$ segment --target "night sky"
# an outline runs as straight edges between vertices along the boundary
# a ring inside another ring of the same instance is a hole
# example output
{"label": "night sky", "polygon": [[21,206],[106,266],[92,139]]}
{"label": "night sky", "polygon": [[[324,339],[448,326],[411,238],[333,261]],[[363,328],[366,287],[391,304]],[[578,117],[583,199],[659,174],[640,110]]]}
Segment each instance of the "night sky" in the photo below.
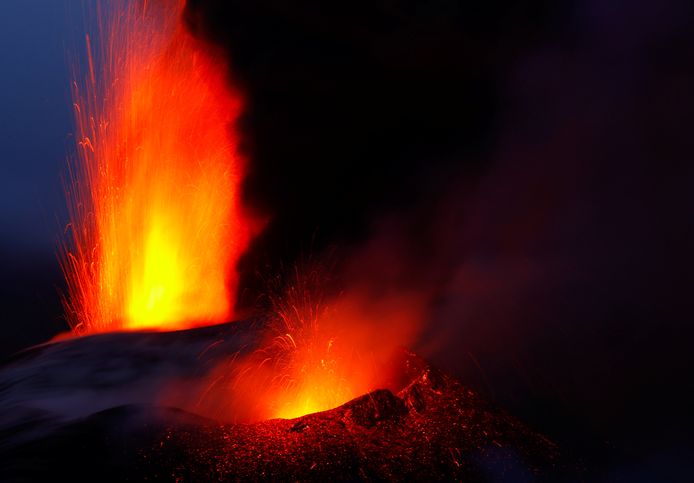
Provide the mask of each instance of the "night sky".
{"label": "night sky", "polygon": [[[665,481],[691,469],[692,445],[685,422],[692,404],[691,387],[693,193],[694,35],[688,22],[694,12],[689,1],[490,1],[476,6],[454,1],[316,2],[190,0],[187,21],[196,34],[222,46],[229,55],[232,82],[247,96],[247,111],[238,124],[251,170],[245,188],[246,204],[272,221],[242,261],[241,307],[254,304],[265,278],[306,257],[338,257],[341,274],[394,290],[430,292],[428,322],[416,350],[580,456],[601,478],[625,481]],[[72,148],[68,53],[83,28],[77,0],[5,0],[0,18],[0,124],[0,249],[2,305],[5,309],[0,355],[6,355],[65,330],[58,293],[62,281],[55,255],[64,211],[60,177]]]}
{"label": "night sky", "polygon": [[51,337],[56,332],[65,328],[57,288],[62,282],[56,256],[65,211],[61,177],[65,172],[66,159],[74,144],[71,135],[73,131],[69,83],[68,47],[76,44],[82,24],[78,0],[8,0],[3,3],[0,18],[0,98],[2,109],[0,119],[0,259],[2,267],[0,278],[1,290],[0,300],[5,311],[2,337],[0,337],[0,354],[5,355]]}

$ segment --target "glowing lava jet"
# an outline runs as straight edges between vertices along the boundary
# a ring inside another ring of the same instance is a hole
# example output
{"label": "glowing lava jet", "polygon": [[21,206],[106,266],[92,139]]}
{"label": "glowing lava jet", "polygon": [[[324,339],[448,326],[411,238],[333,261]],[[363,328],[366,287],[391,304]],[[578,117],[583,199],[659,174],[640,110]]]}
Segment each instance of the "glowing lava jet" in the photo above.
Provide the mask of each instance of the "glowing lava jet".
{"label": "glowing lava jet", "polygon": [[225,63],[211,54],[212,49],[187,32],[181,20],[184,0],[141,1],[123,0],[97,5],[96,17],[99,25],[98,50],[87,35],[88,62],[82,80],[74,82],[73,92],[79,154],[71,169],[67,193],[71,222],[68,226],[69,241],[61,259],[69,287],[65,303],[70,324],[77,333],[132,329],[178,329],[229,320],[233,306],[231,299],[237,284],[235,264],[249,241],[249,223],[242,213],[238,191],[243,174],[243,163],[237,151],[237,139],[232,129],[241,107],[240,97],[227,89]]}

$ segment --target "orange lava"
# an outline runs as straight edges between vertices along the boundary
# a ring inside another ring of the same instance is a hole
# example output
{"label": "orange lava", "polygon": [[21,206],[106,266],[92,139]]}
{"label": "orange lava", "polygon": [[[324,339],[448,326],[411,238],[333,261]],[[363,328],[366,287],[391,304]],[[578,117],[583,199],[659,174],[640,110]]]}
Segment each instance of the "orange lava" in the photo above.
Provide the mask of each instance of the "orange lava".
{"label": "orange lava", "polygon": [[242,212],[239,193],[244,164],[237,150],[238,139],[232,127],[241,110],[241,98],[227,89],[225,62],[211,54],[212,50],[187,32],[180,18],[185,1],[177,0],[144,1],[121,0],[98,4],[96,15],[99,26],[98,50],[87,35],[88,63],[82,80],[73,85],[74,108],[77,128],[78,158],[71,168],[68,196],[71,221],[62,262],[68,285],[66,304],[68,319],[75,332],[82,333],[137,329],[181,329],[229,320],[233,307],[232,300],[237,284],[235,264],[249,242],[249,221]]}
{"label": "orange lava", "polygon": [[358,289],[332,297],[323,297],[319,282],[308,277],[298,280],[276,299],[267,320],[256,327],[264,337],[257,350],[245,355],[231,357],[209,375],[193,405],[179,402],[188,395],[195,392],[189,384],[174,391],[179,399],[167,401],[212,418],[240,423],[277,418],[290,419],[335,408],[359,396],[380,388],[399,389],[397,375],[389,370],[391,360],[398,348],[410,345],[416,338],[424,312],[423,300],[415,296],[389,296],[375,298]]}
{"label": "orange lava", "polygon": [[378,321],[369,321],[364,314],[354,314],[354,307],[347,303],[330,302],[326,304],[312,300],[310,292],[295,292],[296,287],[290,289],[288,297],[277,307],[278,325],[274,328],[277,333],[271,345],[276,349],[275,370],[267,410],[270,417],[289,419],[334,408],[358,396],[384,385],[379,369],[383,366],[385,358],[394,348],[389,340],[374,339],[375,334],[372,329],[378,326]]}
{"label": "orange lava", "polygon": [[287,331],[285,335],[276,337],[276,343],[282,346],[279,371],[274,375],[268,411],[270,417],[289,419],[334,408],[371,391],[384,388],[393,389],[397,388],[393,375],[388,371],[389,362],[397,349],[411,344],[417,332],[418,323],[422,318],[422,308],[418,301],[398,299],[371,300],[359,294],[352,294],[330,302],[318,310],[307,310],[306,306],[292,304],[285,306],[291,312],[283,312],[283,324]]}

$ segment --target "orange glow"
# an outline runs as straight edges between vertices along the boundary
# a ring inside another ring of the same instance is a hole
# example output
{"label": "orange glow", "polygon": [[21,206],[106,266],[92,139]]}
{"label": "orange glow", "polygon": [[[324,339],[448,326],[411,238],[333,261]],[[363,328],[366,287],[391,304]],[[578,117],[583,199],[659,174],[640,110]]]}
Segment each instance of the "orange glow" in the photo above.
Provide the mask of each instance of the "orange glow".
{"label": "orange glow", "polygon": [[259,350],[242,357],[234,356],[211,373],[201,389],[193,391],[203,395],[192,405],[180,401],[191,393],[190,385],[172,392],[177,396],[163,402],[190,408],[192,412],[237,423],[278,418],[290,419],[338,407],[354,398],[380,388],[400,389],[386,367],[397,348],[411,344],[417,334],[425,310],[421,297],[394,296],[374,299],[364,292],[356,291],[328,299],[322,297],[320,283],[309,278],[288,288],[283,296],[273,300],[273,309],[268,319],[259,328],[264,327],[266,337]]}
{"label": "orange glow", "polygon": [[79,333],[129,329],[180,329],[228,320],[232,311],[232,297],[238,284],[235,264],[249,242],[249,221],[242,216],[239,188],[243,175],[243,162],[237,151],[237,135],[231,130],[241,108],[240,96],[227,90],[225,63],[211,54],[212,50],[188,33],[181,22],[183,0],[140,1],[122,0],[98,4],[96,15],[99,27],[98,51],[87,36],[88,62],[83,81],[76,81],[73,87],[74,107],[77,129],[78,157],[72,169],[68,194],[71,222],[69,226],[70,241],[63,256],[63,267],[68,281],[67,312],[72,329]]}
{"label": "orange glow", "polygon": [[374,388],[375,384],[375,369],[369,359],[363,360],[358,347],[353,347],[344,331],[340,332],[330,320],[332,310],[328,308],[318,309],[291,305],[288,312],[281,314],[283,327],[286,333],[276,337],[274,343],[279,347],[277,364],[279,369],[275,379],[277,383],[270,400],[269,410],[271,417],[290,419],[307,414],[334,408]]}
{"label": "orange glow", "polygon": [[415,336],[418,324],[422,317],[422,306],[416,300],[396,299],[370,300],[362,294],[351,294],[331,301],[322,307],[318,306],[311,308],[305,304],[290,302],[281,310],[283,327],[287,330],[285,335],[277,337],[275,343],[281,345],[279,370],[275,377],[269,410],[270,416],[288,419],[337,407],[354,398],[379,388],[393,388],[392,375],[386,369],[387,363],[397,348],[410,344]]}
{"label": "orange glow", "polygon": [[[276,373],[273,379],[272,391],[268,408],[269,416],[288,419],[333,408],[383,385],[386,378],[378,371],[383,367],[384,360],[397,345],[397,339],[384,340],[374,339],[374,328],[379,327],[379,320],[370,320],[375,314],[358,313],[352,300],[334,300],[327,303],[315,299],[315,288],[299,287],[290,287],[289,293],[281,300],[276,302],[276,325],[273,329],[277,334],[270,349],[274,349]],[[356,307],[363,306],[363,301],[359,301]]]}

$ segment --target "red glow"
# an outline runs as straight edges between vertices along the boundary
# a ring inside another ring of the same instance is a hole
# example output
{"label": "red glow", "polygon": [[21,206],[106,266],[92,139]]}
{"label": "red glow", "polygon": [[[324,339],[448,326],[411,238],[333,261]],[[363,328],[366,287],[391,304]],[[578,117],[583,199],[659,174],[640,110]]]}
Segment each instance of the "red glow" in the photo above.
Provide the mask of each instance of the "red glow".
{"label": "red glow", "polygon": [[277,325],[274,329],[276,335],[272,344],[277,355],[274,361],[275,371],[270,391],[268,411],[270,417],[293,418],[334,408],[375,389],[389,387],[389,374],[383,371],[386,363],[397,347],[411,342],[415,320],[418,316],[416,309],[403,301],[370,301],[362,294],[345,295],[325,302],[313,299],[316,293],[306,292],[304,287],[290,287],[288,295],[277,305]]}
{"label": "red glow", "polygon": [[[233,357],[210,375],[191,409],[210,417],[236,422],[256,421],[274,418],[292,418],[337,407],[354,398],[379,388],[394,388],[392,376],[385,368],[397,348],[411,344],[417,334],[424,307],[420,297],[389,297],[373,299],[365,292],[357,290],[331,298],[323,297],[320,284],[314,280],[297,280],[274,305],[269,321],[264,322],[265,338],[260,348],[249,355]],[[184,389],[172,389],[173,398],[164,402],[177,403],[192,391],[189,384]]]}
{"label": "red glow", "polygon": [[134,0],[121,0],[96,7],[101,36],[97,52],[87,36],[89,63],[84,82],[75,82],[73,92],[79,151],[67,192],[71,211],[70,243],[62,260],[68,283],[67,313],[74,330],[81,333],[128,329],[178,329],[229,320],[237,281],[234,266],[249,241],[249,221],[242,215],[238,189],[243,176],[243,163],[237,151],[237,136],[230,130],[241,109],[241,98],[226,88],[226,64],[187,32],[180,19],[184,1],[138,2]]}

